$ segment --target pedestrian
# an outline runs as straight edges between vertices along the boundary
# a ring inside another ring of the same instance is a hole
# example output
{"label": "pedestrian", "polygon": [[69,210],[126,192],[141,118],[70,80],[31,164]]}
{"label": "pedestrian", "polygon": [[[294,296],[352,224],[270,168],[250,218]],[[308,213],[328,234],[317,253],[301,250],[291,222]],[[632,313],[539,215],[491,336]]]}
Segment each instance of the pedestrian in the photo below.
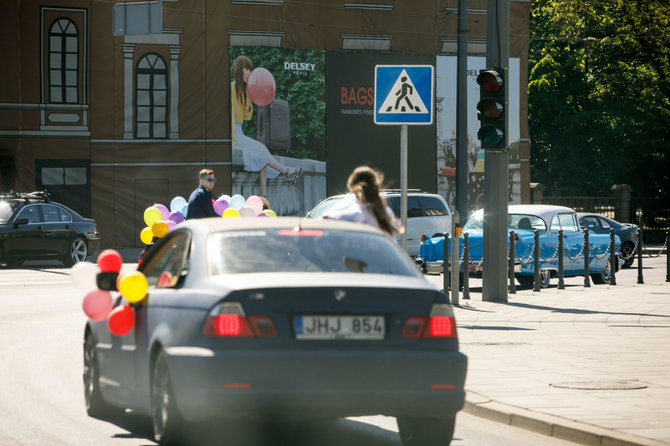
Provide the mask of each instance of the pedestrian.
{"label": "pedestrian", "polygon": [[218,214],[214,211],[213,204],[213,199],[211,191],[214,187],[216,181],[213,169],[202,169],[199,173],[199,185],[192,193],[189,198],[186,218],[188,219],[212,217],[218,217]]}
{"label": "pedestrian", "polygon": [[271,207],[269,201],[265,196],[261,197],[261,198],[263,205],[262,210],[266,210],[271,209]]}
{"label": "pedestrian", "polygon": [[252,103],[246,92],[247,83],[253,69],[253,64],[247,56],[240,56],[235,59],[233,70],[233,80],[231,84],[231,133],[232,147],[242,150],[242,162],[246,171],[259,172],[260,196],[267,196],[267,178],[275,178],[280,172],[288,184],[295,184],[303,172],[303,168],[288,167],[282,164],[273,157],[265,145],[255,139],[245,136],[242,129],[242,122],[251,119],[253,111]]}
{"label": "pedestrian", "polygon": [[356,196],[356,200],[347,208],[328,214],[327,218],[366,223],[379,228],[394,239],[396,234],[404,233],[404,229],[398,224],[393,212],[379,192],[383,183],[383,174],[379,171],[368,166],[359,166],[354,169],[348,178],[347,185],[348,190]]}

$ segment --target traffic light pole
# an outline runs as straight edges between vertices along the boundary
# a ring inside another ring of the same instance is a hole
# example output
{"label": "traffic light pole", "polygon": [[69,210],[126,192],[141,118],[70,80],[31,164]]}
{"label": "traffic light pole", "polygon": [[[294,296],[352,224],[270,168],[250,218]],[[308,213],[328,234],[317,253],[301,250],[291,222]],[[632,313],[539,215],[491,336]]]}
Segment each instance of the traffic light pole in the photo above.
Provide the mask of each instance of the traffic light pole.
{"label": "traffic light pole", "polygon": [[455,207],[458,212],[460,221],[458,223],[463,226],[468,215],[468,198],[467,194],[468,168],[467,159],[468,155],[467,138],[468,127],[467,90],[467,0],[459,0],[458,5],[458,31],[457,66],[457,108],[456,121],[457,129],[456,134],[457,138],[456,143],[456,194]]}
{"label": "traffic light pole", "polygon": [[[508,180],[508,130],[509,126],[508,111],[508,88],[505,84],[505,101],[504,150],[486,150],[485,156],[483,258],[484,262],[482,300],[487,301],[497,301],[506,302],[508,298],[507,277],[507,228]],[[504,82],[508,82],[509,50],[509,0],[487,0],[487,52],[486,61],[487,67],[496,67],[502,70]]]}

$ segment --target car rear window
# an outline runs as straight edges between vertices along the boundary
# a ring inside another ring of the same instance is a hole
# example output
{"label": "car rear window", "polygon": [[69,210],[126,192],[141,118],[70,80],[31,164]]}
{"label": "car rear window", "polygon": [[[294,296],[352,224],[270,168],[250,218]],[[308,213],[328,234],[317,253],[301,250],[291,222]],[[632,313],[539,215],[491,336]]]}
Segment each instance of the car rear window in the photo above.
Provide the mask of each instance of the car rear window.
{"label": "car rear window", "polygon": [[211,275],[272,272],[351,272],[373,274],[386,274],[419,277],[419,272],[407,256],[389,239],[382,235],[344,231],[272,229],[268,230],[228,231],[211,234],[208,242],[209,268]]}
{"label": "car rear window", "polygon": [[448,212],[446,208],[444,203],[436,197],[432,196],[424,196],[419,198],[420,202],[423,209],[423,214],[427,216],[435,216],[448,215]]}
{"label": "car rear window", "polygon": [[321,218],[328,213],[340,210],[345,209],[351,205],[355,200],[355,196],[352,194],[348,194],[342,196],[329,198],[325,200],[320,203],[313,209],[307,213],[307,217],[312,218]]}

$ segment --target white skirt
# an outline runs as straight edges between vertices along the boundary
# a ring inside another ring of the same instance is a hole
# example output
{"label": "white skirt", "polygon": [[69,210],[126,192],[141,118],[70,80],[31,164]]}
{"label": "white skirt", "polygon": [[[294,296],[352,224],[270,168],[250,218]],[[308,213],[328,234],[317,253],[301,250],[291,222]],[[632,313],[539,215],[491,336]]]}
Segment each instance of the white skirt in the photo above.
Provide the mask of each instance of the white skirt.
{"label": "white skirt", "polygon": [[[244,135],[241,124],[235,123],[235,130],[236,148],[241,149],[244,168],[246,171],[259,172],[273,158],[266,146],[258,141]],[[267,169],[267,178],[274,178],[279,175],[278,171],[268,166]]]}

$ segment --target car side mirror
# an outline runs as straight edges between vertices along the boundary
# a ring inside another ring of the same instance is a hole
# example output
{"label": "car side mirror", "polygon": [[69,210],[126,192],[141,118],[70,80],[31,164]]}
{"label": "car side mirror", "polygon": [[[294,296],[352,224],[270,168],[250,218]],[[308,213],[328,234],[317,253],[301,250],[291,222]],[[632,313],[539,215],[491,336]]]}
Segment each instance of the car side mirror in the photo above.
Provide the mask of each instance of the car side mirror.
{"label": "car side mirror", "polygon": [[99,289],[109,291],[117,291],[117,287],[116,283],[119,273],[104,272],[98,274],[96,278],[97,285]]}
{"label": "car side mirror", "polygon": [[18,229],[19,226],[22,225],[28,224],[29,222],[28,218],[21,218],[23,219],[18,219],[14,221],[13,226],[14,229]]}

